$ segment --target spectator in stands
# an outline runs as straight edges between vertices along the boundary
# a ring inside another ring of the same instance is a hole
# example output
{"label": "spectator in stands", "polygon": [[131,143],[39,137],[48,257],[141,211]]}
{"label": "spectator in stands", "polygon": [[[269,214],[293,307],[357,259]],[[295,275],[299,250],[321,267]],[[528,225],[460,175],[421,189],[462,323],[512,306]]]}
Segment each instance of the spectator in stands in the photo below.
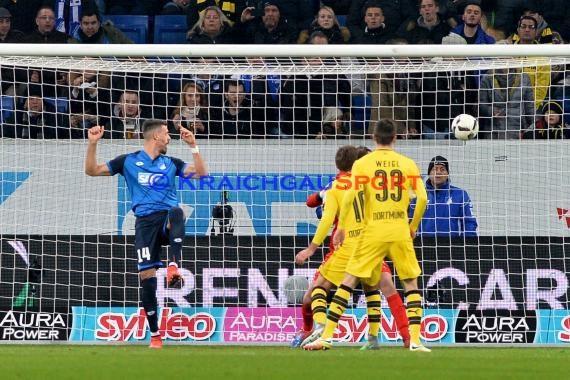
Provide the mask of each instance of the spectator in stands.
{"label": "spectator in stands", "polygon": [[[119,99],[122,93],[126,89],[136,89],[143,114],[145,119],[150,118],[164,120],[168,119],[168,96],[167,75],[148,72],[136,73],[124,72],[122,73],[113,73],[111,79],[112,99]],[[180,92],[180,87],[175,91]]]}
{"label": "spectator in stands", "polygon": [[68,97],[70,100],[70,128],[85,130],[96,125],[106,125],[111,114],[110,76],[105,73],[100,73],[90,70],[86,70],[82,72],[70,72],[69,77],[70,89]]}
{"label": "spectator in stands", "polygon": [[[450,121],[454,116],[465,112],[465,108],[467,100],[466,95],[477,97],[477,91],[465,92],[468,87],[466,83],[469,78],[465,72],[461,72],[445,71],[445,72],[422,72],[418,81],[420,85],[418,100],[420,100],[420,104],[414,104],[417,114],[420,115],[422,138],[427,139],[448,139],[451,137],[450,130]],[[474,99],[469,99],[469,106],[477,105]]]}
{"label": "spectator in stands", "polygon": [[30,68],[16,71],[16,82],[14,90],[14,94],[17,96],[27,96],[28,92],[28,86],[35,84],[41,85],[43,83],[42,78],[42,70],[38,69],[30,67]]}
{"label": "spectator in stands", "polygon": [[424,43],[441,44],[443,37],[447,36],[452,27],[448,24],[439,13],[439,0],[420,0],[419,7],[420,17],[416,19],[410,18],[403,23],[398,30],[397,35],[402,38],[404,38],[411,44],[419,44]]}
{"label": "spectator in stands", "polygon": [[562,106],[559,102],[554,101],[550,101],[545,103],[539,114],[532,130],[526,131],[523,135],[523,139],[570,139],[570,126],[564,123],[562,116],[564,114]]}
{"label": "spectator in stands", "polygon": [[496,28],[505,32],[505,35],[509,36],[516,31],[517,20],[528,5],[529,1],[535,1],[533,0],[501,0],[499,1],[494,1],[493,11],[493,21],[491,25]]}
{"label": "spectator in stands", "polygon": [[183,15],[187,14],[189,0],[171,0],[166,3],[162,9],[161,12],[162,15]]}
{"label": "spectator in stands", "polygon": [[259,17],[255,15],[255,8],[251,7],[246,8],[242,13],[240,21],[236,26],[235,34],[242,37],[242,43],[265,44],[288,44],[295,43],[297,38],[297,32],[285,19],[281,17],[280,7],[276,1],[264,1],[263,16]]}
{"label": "spectator in stands", "polygon": [[402,123],[398,123],[397,130],[397,138],[400,139],[420,139],[421,135],[416,128],[413,123],[400,122]]}
{"label": "spectator in stands", "polygon": [[[551,28],[542,15],[540,10],[537,8],[529,8],[524,11],[523,16],[528,16],[534,18],[537,22],[535,40],[540,44],[560,44],[564,43],[562,36],[556,31]],[[517,32],[513,34],[511,38],[513,43],[517,43],[520,38],[518,34],[518,28]]]}
{"label": "spectator in stands", "polygon": [[474,3],[481,6],[481,0],[441,0],[440,3],[440,13],[445,16],[449,18],[453,18],[458,25],[462,20],[462,16],[465,6],[470,3]]}
{"label": "spectator in stands", "polygon": [[[37,11],[36,20],[37,29],[24,37],[24,43],[68,43],[71,38],[67,34],[60,32],[55,29],[55,15],[51,7],[47,6],[43,6]],[[34,70],[29,70],[27,74],[29,81],[43,84],[43,95],[49,97],[55,97],[62,93],[66,93],[67,79],[67,73],[62,71],[48,70],[44,69],[37,72]],[[21,88],[25,89],[26,83],[22,83]]]}
{"label": "spectator in stands", "polygon": [[136,91],[128,90],[124,90],[121,94],[119,99],[113,109],[113,114],[107,129],[104,137],[115,139],[137,139],[141,137],[141,127],[144,121],[141,116],[141,107],[138,93]]}
{"label": "spectator in stands", "polygon": [[53,5],[53,0],[22,0],[18,1],[12,0],[0,0],[0,6],[5,8],[12,14],[12,27],[13,29],[22,31],[25,35],[32,33],[36,29],[35,18],[39,8],[44,5]]}
{"label": "spectator in stands", "polygon": [[[76,39],[78,38],[78,34],[80,30],[81,16],[85,9],[93,9],[100,14],[105,8],[103,4],[104,0],[55,0],[48,4],[52,6],[55,13],[55,29],[61,32],[65,32],[70,36]],[[102,4],[103,8],[99,8]]]}
{"label": "spectator in stands", "polygon": [[205,9],[196,23],[190,30],[188,33],[187,41],[191,44],[212,44],[216,43],[221,44],[230,44],[234,43],[234,38],[232,28],[232,23],[217,6],[212,6]]}
{"label": "spectator in stands", "polygon": [[[309,37],[307,42],[310,44],[329,44],[329,40],[327,36],[323,32],[319,31],[314,31]],[[319,64],[322,62],[319,57]]]}
{"label": "spectator in stands", "polygon": [[310,0],[276,0],[272,1],[264,0],[247,0],[247,6],[255,8],[255,13],[259,16],[263,16],[263,11],[268,4],[273,4],[278,6],[280,11],[280,17],[285,20],[294,31],[295,37],[299,34],[301,30],[308,29],[315,16],[316,11],[313,7]]}
{"label": "spectator in stands", "polygon": [[[352,126],[349,131],[353,134],[356,133],[361,135],[365,132],[364,128],[365,119],[369,121],[369,111],[368,106],[364,107],[364,104],[357,104],[361,99],[365,103],[365,95],[367,92],[367,88],[370,82],[367,79],[367,74],[348,73],[341,76],[342,80],[346,79],[350,85],[350,94],[359,97],[356,101],[352,99],[353,106],[358,108],[352,108]],[[343,57],[334,59],[329,58],[324,60],[320,58],[313,58],[312,60],[316,65],[327,64],[340,60],[341,64],[346,66],[353,65],[357,65],[361,64],[362,60],[355,57]],[[316,30],[311,36],[309,40],[309,44],[328,44],[328,40],[324,34]],[[344,113],[348,120],[348,110],[343,109]]]}
{"label": "spectator in stands", "polygon": [[77,34],[77,38],[70,41],[88,44],[132,44],[133,42],[109,20],[101,24],[101,19],[96,9],[92,8],[84,8],[81,15],[80,24],[80,28]]}
{"label": "spectator in stands", "polygon": [[404,20],[414,17],[417,18],[417,0],[352,0],[347,18],[347,25],[352,35],[357,35],[363,32],[366,26],[364,22],[364,9],[371,5],[375,5],[383,10],[387,32],[391,33],[395,33]]}
{"label": "spectator in stands", "polygon": [[384,44],[394,36],[386,27],[383,9],[376,2],[368,2],[363,9],[365,27],[362,29],[359,28],[354,30],[354,34],[352,37],[351,43],[356,44]]}
{"label": "spectator in stands", "polygon": [[[23,42],[25,36],[23,32],[12,28],[12,22],[11,24],[12,17],[11,13],[5,8],[0,8],[0,43],[19,43]],[[3,76],[1,80],[6,80]]]}
{"label": "spectator in stands", "polygon": [[518,69],[513,68],[509,69],[497,69],[489,72],[482,77],[479,94],[480,128],[479,137],[497,139],[518,139],[533,123],[535,111],[534,102],[534,96],[531,81],[528,74]]}
{"label": "spectator in stands", "polygon": [[55,30],[55,15],[51,7],[47,6],[42,6],[38,11],[36,17],[36,23],[37,27],[35,31],[27,35],[24,40],[25,43],[67,43],[70,38],[67,34]]}
{"label": "spectator in stands", "polygon": [[209,111],[206,97],[203,88],[197,83],[192,81],[185,84],[182,89],[177,107],[174,110],[172,114],[172,122],[169,126],[170,132],[177,137],[179,136],[179,127],[180,125],[194,133],[196,137],[204,136],[208,130]]}
{"label": "spectator in stands", "polygon": [[349,129],[346,124],[347,122],[344,114],[340,108],[334,107],[327,107],[323,109],[322,121],[323,121],[321,133],[320,131],[315,138],[319,139],[339,139],[348,137]]}
{"label": "spectator in stands", "polygon": [[[413,101],[409,102],[410,108],[420,118],[422,138],[427,139],[448,139],[452,137],[450,133],[450,121],[455,115],[466,113],[477,115],[478,99],[478,84],[479,72],[451,71],[425,71],[418,74],[411,74],[416,79],[415,86],[418,91],[417,97],[412,97]],[[446,44],[459,41],[465,44],[465,39],[457,34],[450,34],[441,41]]]}
{"label": "spectator in stands", "polygon": [[[460,237],[476,237],[478,225],[476,219],[472,211],[473,206],[467,191],[450,184],[449,173],[449,161],[444,157],[435,155],[429,163],[427,172],[429,177],[426,183],[426,187],[428,198],[428,204],[417,232],[417,236]],[[415,199],[410,203],[409,216],[412,217],[416,206]]]}
{"label": "spectator in stands", "polygon": [[[0,8],[0,43],[22,43],[25,37],[24,33],[18,30],[12,29],[12,14],[5,8]],[[26,70],[21,68],[11,67],[7,66],[0,68],[0,79],[1,77],[0,86],[1,94],[14,96],[15,91],[15,76],[20,80],[26,77]]]}
{"label": "spectator in stands", "polygon": [[[451,103],[451,107],[447,107],[450,113],[438,114],[440,126],[447,132],[449,125],[446,119],[452,118],[456,115],[463,113],[477,115],[478,111],[478,94],[480,75],[480,71],[456,71],[446,73],[447,78],[443,78],[443,83],[438,83],[436,93],[431,95],[437,96],[440,101],[440,108],[445,108],[445,105]],[[442,44],[495,44],[495,39],[487,34],[481,25],[482,15],[482,9],[478,0],[466,0],[464,4],[463,14],[461,15],[462,23],[451,30],[450,34],[442,39]]]}
{"label": "spectator in stands", "polygon": [[68,94],[68,75],[67,71],[56,71],[31,67],[19,68],[15,69],[16,78],[14,91],[16,96],[27,96],[28,90],[28,86],[32,84],[37,84],[41,86],[43,96],[48,97],[66,97]]}
{"label": "spectator in stands", "polygon": [[212,110],[212,119],[210,123],[209,136],[214,137],[263,138],[265,135],[264,121],[260,118],[256,118],[253,112],[253,105],[251,99],[246,97],[243,83],[241,81],[229,79],[224,81],[224,103],[222,107],[217,107]]}
{"label": "spectator in stands", "polygon": [[[276,136],[281,134],[279,128],[279,97],[281,82],[281,76],[275,74],[257,75],[241,74],[238,78],[244,85],[246,96],[251,98],[254,108],[254,116],[260,120],[265,120],[265,128],[267,136]],[[250,65],[259,67],[265,64],[263,58],[259,57],[250,57],[246,59]]]}
{"label": "spectator in stands", "polygon": [[[486,34],[481,25],[482,13],[482,9],[478,0],[471,0],[466,3],[461,20],[464,22],[452,29],[450,34],[444,38],[442,42],[445,44],[455,43],[476,44],[495,44],[495,39],[487,34]],[[458,39],[462,39],[464,41],[457,41]],[[454,39],[455,41],[449,41]]]}
{"label": "spectator in stands", "polygon": [[39,85],[29,85],[28,92],[19,103],[13,115],[2,124],[2,133],[3,137],[31,139],[51,139],[55,138],[64,139],[70,137],[69,127],[65,115],[56,113],[56,109],[46,101],[42,93],[42,87]]}
{"label": "spectator in stands", "polygon": [[[221,75],[209,73],[200,73],[191,76],[189,79],[194,81],[202,88],[207,100],[207,104],[211,107],[217,107],[222,105],[223,99],[223,76]],[[205,58],[203,57],[198,59],[201,64],[214,64],[218,63],[218,60],[214,58]]]}
{"label": "spectator in stands", "polygon": [[518,20],[516,38],[514,36],[506,41],[506,43],[521,44],[538,44],[537,36],[538,36],[537,32],[538,22],[536,18],[529,16],[524,15]]}
{"label": "spectator in stands", "polygon": [[214,6],[218,7],[226,17],[234,25],[240,21],[241,14],[246,7],[246,0],[187,0],[188,5],[186,9],[187,21],[188,28],[189,30],[193,28],[203,14],[207,7],[208,8]]}
{"label": "spectator in stands", "polygon": [[[416,112],[418,108],[409,106],[418,103],[415,99],[420,93],[418,88],[419,82],[411,73],[402,72],[398,73],[368,74],[366,79],[369,86],[369,90],[372,100],[372,104],[369,131],[371,133],[376,123],[375,121],[387,118],[395,121],[399,129],[403,128],[413,130],[417,132],[418,128],[416,125],[417,121]],[[386,41],[386,44],[407,44],[407,40],[400,38],[394,38]]]}
{"label": "spectator in stands", "polygon": [[347,43],[350,38],[350,31],[344,26],[341,27],[332,8],[323,5],[319,10],[317,15],[310,28],[301,31],[298,38],[297,43],[302,44],[306,43],[313,32],[320,31],[326,36],[330,44],[340,44]]}
{"label": "spectator in stands", "polygon": [[[316,136],[322,131],[323,117],[322,110],[327,107],[340,108],[343,113],[349,112],[351,104],[351,85],[343,75],[295,75],[282,78],[280,95],[281,115],[281,131],[285,134],[303,138],[311,138]],[[322,65],[323,61],[319,57],[306,60],[310,64]]]}
{"label": "spectator in stands", "polygon": [[164,0],[107,0],[106,6],[107,10],[107,14],[114,15],[152,15],[159,14],[164,4]]}
{"label": "spectator in stands", "polygon": [[[547,64],[546,65],[536,66],[528,66],[523,69],[529,76],[534,93],[535,105],[535,110],[538,110],[540,106],[543,102],[548,92],[551,81],[551,66]],[[506,43],[521,44],[538,44],[538,21],[533,17],[528,15],[524,15],[519,19],[517,29],[518,39],[509,38]]]}
{"label": "spectator in stands", "polygon": [[549,92],[548,100],[553,100],[561,104],[562,104],[562,109],[567,111],[563,115],[563,120],[564,124],[570,125],[570,112],[567,110],[570,110],[570,96],[567,95],[570,94],[570,73],[563,69],[561,71],[561,75],[554,84],[550,87]]}
{"label": "spectator in stands", "polygon": [[526,10],[531,9],[539,12],[542,17],[547,20],[552,29],[560,33],[563,40],[570,41],[570,9],[566,0],[502,0],[496,2],[494,9],[494,21],[493,26],[505,30],[507,37],[517,32],[516,26],[518,17]]}
{"label": "spectator in stands", "polygon": [[538,11],[543,18],[547,20],[550,27],[554,30],[559,33],[564,41],[570,41],[570,9],[567,0],[531,0],[531,4],[530,9]]}
{"label": "spectator in stands", "polygon": [[374,117],[379,114],[381,118],[388,116],[392,117],[398,127],[398,134],[419,136],[417,108],[412,106],[417,103],[416,99],[420,91],[415,87],[417,81],[412,78],[409,73],[396,73],[394,74],[385,74],[381,75],[379,80],[371,78],[370,85],[373,105],[371,115],[371,120],[379,120]]}
{"label": "spectator in stands", "polygon": [[407,106],[410,102],[414,104],[413,98],[420,92],[413,87],[416,82],[411,79],[409,73],[387,73],[376,76],[372,74],[369,78],[370,86],[370,90],[372,97],[372,106],[371,120],[377,120],[387,118],[393,119],[399,128],[408,125],[410,130],[417,130],[415,112],[416,108]]}

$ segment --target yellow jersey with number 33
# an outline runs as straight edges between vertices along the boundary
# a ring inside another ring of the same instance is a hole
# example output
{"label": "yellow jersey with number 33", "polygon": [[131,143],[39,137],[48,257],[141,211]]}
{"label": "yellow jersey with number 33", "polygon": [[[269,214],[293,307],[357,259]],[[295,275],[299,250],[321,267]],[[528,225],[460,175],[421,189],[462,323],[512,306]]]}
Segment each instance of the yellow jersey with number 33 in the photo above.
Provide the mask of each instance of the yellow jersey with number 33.
{"label": "yellow jersey with number 33", "polygon": [[[339,219],[339,227],[348,230],[351,218],[344,206],[350,206],[356,200],[364,204],[363,220],[366,233],[374,231],[381,235],[378,240],[387,242],[410,239],[410,228],[416,231],[427,204],[427,193],[418,168],[413,160],[390,149],[378,149],[355,161],[352,170],[350,188],[346,190],[341,207],[341,213]],[[414,216],[410,224],[408,218],[408,209],[412,191],[416,195],[419,208],[415,209]]]}

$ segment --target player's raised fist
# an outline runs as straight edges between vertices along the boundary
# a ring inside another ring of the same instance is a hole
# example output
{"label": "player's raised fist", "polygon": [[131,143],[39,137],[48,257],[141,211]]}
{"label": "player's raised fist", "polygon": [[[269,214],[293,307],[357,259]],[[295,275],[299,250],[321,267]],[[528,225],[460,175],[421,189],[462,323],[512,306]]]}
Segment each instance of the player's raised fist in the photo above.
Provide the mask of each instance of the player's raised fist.
{"label": "player's raised fist", "polygon": [[88,130],[88,139],[92,141],[98,141],[103,136],[104,132],[104,127],[102,126],[94,126]]}
{"label": "player's raised fist", "polygon": [[306,261],[311,255],[308,249],[305,249],[301,251],[295,256],[295,263],[298,265],[303,265]]}
{"label": "player's raised fist", "polygon": [[179,127],[181,137],[186,143],[190,145],[194,145],[195,143],[195,138],[194,133],[180,125],[180,129]]}

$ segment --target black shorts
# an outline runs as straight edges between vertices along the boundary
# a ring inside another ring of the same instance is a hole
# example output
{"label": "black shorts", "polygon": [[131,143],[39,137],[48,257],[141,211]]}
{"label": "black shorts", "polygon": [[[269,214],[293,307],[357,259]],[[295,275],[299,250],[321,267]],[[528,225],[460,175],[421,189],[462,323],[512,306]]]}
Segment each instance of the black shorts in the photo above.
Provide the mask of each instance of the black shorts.
{"label": "black shorts", "polygon": [[169,240],[167,228],[168,218],[168,211],[160,211],[148,215],[136,218],[135,227],[135,250],[137,255],[139,272],[152,268],[159,268],[163,266],[161,258],[162,246],[169,244]]}

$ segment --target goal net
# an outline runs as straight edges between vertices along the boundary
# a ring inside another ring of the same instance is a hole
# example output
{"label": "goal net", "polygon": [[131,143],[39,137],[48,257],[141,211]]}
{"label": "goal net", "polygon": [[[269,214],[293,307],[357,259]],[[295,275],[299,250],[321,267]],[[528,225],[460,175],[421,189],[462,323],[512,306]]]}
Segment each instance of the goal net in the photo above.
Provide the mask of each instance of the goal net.
{"label": "goal net", "polygon": [[[83,174],[87,128],[104,124],[106,133],[98,145],[98,162],[141,149],[140,127],[145,119],[166,120],[172,137],[167,154],[192,163],[189,147],[179,138],[178,123],[193,130],[211,175],[199,180],[177,182],[179,201],[187,217],[181,272],[186,282],[181,289],[166,288],[165,269],[158,269],[159,326],[165,340],[180,343],[288,344],[302,324],[298,299],[304,289],[286,291],[283,284],[294,275],[312,279],[327,250],[325,244],[304,266],[294,266],[294,255],[309,244],[319,222],[316,211],[305,206],[307,197],[335,179],[335,151],[344,144],[374,146],[368,137],[371,123],[381,118],[393,118],[398,126],[397,150],[415,160],[427,182],[429,162],[448,163],[449,183],[442,188],[429,190],[430,201],[415,247],[423,272],[419,282],[424,298],[422,337],[427,344],[558,344],[570,342],[568,286],[570,210],[569,154],[566,139],[570,137],[568,60],[562,46],[365,46],[288,46],[283,48],[251,46],[62,46],[0,46],[0,154],[1,176],[0,211],[0,341],[143,342],[150,338],[140,299],[136,254],[133,247],[135,219],[125,181],[121,176],[92,178]],[[334,337],[340,342],[357,343],[366,340],[367,325],[363,294],[357,289]],[[457,141],[450,127],[455,116],[466,113],[478,118],[479,136],[471,141]],[[387,302],[384,298],[380,342],[397,345],[402,341]]]}

